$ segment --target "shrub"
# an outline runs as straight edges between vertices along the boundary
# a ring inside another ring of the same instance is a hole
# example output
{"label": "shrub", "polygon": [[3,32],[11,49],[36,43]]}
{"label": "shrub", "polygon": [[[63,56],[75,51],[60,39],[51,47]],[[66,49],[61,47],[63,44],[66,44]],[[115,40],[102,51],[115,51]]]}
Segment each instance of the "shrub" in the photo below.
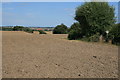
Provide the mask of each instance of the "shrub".
{"label": "shrub", "polygon": [[68,35],[68,39],[71,40],[75,40],[81,38],[81,33],[80,32],[75,30],[71,30]]}
{"label": "shrub", "polygon": [[72,27],[70,27],[68,35],[68,39],[70,40],[74,39],[72,40],[79,39],[83,36],[82,35],[80,27],[80,24],[78,23],[74,23],[74,24],[70,26]]}
{"label": "shrub", "polygon": [[33,30],[30,29],[25,32],[32,33],[33,33]]}
{"label": "shrub", "polygon": [[111,39],[112,41],[112,43],[118,45],[120,45],[120,22],[119,24],[115,24],[114,27],[113,26],[108,36],[110,41]]}
{"label": "shrub", "polygon": [[82,38],[81,39],[82,41],[93,42],[98,42],[99,40],[99,38],[100,36],[98,32],[97,34],[95,34],[89,37],[85,36]]}
{"label": "shrub", "polygon": [[25,27],[24,29],[23,27],[23,31],[30,33],[33,33],[33,30],[29,28]]}
{"label": "shrub", "polygon": [[45,34],[47,33],[42,30],[39,30],[39,34]]}
{"label": "shrub", "polygon": [[76,23],[73,23],[68,30],[68,32],[72,30],[76,30],[80,28],[80,25],[77,21]]}
{"label": "shrub", "polygon": [[88,37],[84,36],[84,37],[79,40],[90,42],[90,39]]}
{"label": "shrub", "polygon": [[98,42],[99,40],[100,34],[98,33],[94,35],[89,37],[89,41],[92,42]]}
{"label": "shrub", "polygon": [[2,29],[1,27],[2,31],[13,31],[13,28],[9,27],[11,28],[7,27],[2,27]]}
{"label": "shrub", "polygon": [[23,31],[24,27],[22,26],[14,26],[13,31]]}
{"label": "shrub", "polygon": [[54,28],[53,33],[54,34],[67,34],[68,30],[67,26],[63,24],[59,25],[58,25]]}

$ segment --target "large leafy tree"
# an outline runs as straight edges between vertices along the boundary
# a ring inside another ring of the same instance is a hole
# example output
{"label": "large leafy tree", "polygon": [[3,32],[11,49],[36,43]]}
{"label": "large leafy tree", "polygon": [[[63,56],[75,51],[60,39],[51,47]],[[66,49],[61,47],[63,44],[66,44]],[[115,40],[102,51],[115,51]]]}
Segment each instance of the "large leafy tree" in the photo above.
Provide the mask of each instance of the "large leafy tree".
{"label": "large leafy tree", "polygon": [[54,34],[66,34],[68,30],[67,26],[63,24],[59,25],[58,25],[54,28],[53,33]]}
{"label": "large leafy tree", "polygon": [[115,22],[114,9],[114,7],[112,6],[108,6],[110,5],[106,2],[88,2],[90,3],[86,3],[81,6],[77,7],[76,11],[75,15],[76,13],[75,20],[76,20],[80,23],[82,31],[82,33],[86,36],[91,36],[97,33],[104,34],[106,30],[109,30]]}

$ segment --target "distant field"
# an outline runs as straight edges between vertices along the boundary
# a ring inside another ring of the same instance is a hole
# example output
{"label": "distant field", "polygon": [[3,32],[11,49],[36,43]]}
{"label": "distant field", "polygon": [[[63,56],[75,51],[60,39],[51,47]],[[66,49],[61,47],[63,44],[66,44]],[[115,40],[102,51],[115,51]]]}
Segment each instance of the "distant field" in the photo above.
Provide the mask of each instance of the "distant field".
{"label": "distant field", "polygon": [[2,71],[3,78],[51,78],[117,78],[118,68],[118,47],[113,45],[99,44],[95,43],[91,43],[79,41],[67,40],[67,34],[50,34],[52,35],[44,34],[33,34],[24,32],[16,31],[3,31],[2,34],[2,52],[3,50],[2,57],[2,63],[3,73]]}

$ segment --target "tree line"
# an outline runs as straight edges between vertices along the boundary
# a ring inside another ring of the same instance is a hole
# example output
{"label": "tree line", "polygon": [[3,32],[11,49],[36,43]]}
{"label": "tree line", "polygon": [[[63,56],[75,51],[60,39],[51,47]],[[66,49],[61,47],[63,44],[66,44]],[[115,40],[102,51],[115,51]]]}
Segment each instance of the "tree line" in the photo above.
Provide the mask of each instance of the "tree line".
{"label": "tree line", "polygon": [[27,27],[19,26],[14,26],[13,28],[3,27],[2,26],[2,31],[24,31],[29,33],[33,33],[34,31],[38,31],[40,35],[41,34],[45,34],[47,33],[42,30],[34,30]]}

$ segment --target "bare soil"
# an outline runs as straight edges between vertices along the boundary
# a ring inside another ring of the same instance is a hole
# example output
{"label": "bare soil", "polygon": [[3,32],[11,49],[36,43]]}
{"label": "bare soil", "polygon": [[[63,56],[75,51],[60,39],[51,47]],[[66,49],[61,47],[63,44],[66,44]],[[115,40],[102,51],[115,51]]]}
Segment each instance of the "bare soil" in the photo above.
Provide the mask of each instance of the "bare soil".
{"label": "bare soil", "polygon": [[116,78],[118,77],[117,72],[118,74],[118,47],[114,45],[103,44],[99,43],[93,43],[78,41],[71,40],[67,40],[67,34],[55,34],[57,35],[51,34],[52,35],[44,34],[34,34],[23,32],[19,32],[5,31],[3,32],[2,33],[2,77],[5,78]]}

